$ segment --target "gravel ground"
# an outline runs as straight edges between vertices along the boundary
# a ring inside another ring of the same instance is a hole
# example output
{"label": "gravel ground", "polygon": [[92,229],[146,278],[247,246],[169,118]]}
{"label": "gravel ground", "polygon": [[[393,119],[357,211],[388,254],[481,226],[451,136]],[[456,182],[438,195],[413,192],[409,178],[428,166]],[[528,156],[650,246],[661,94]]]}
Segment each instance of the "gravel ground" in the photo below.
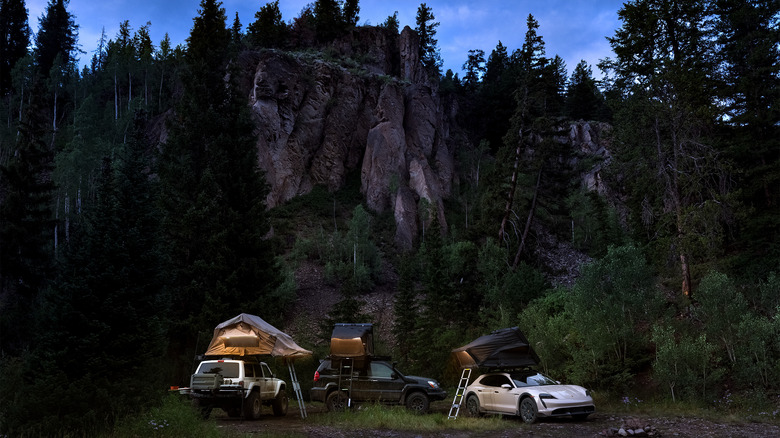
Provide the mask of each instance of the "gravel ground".
{"label": "gravel ground", "polygon": [[[505,430],[481,432],[450,430],[432,433],[426,433],[380,429],[353,430],[326,426],[316,420],[318,416],[329,415],[320,404],[307,404],[308,419],[300,419],[299,410],[292,405],[286,417],[275,417],[271,415],[269,410],[257,421],[247,421],[228,418],[218,410],[213,411],[219,427],[232,429],[247,434],[266,432],[320,438],[415,438],[419,437],[458,438],[474,437],[479,438],[527,437],[548,438],[579,437],[601,437],[618,436],[617,431],[621,428],[634,430],[648,426],[651,434],[643,436],[695,438],[721,438],[744,437],[749,438],[780,437],[780,425],[749,422],[719,422],[693,417],[680,417],[668,416],[658,417],[597,412],[590,416],[587,421],[578,422],[567,418],[543,419],[532,425],[527,425],[517,418],[509,417],[502,419],[511,425]],[[432,407],[437,411],[448,412],[442,401],[440,406]]]}

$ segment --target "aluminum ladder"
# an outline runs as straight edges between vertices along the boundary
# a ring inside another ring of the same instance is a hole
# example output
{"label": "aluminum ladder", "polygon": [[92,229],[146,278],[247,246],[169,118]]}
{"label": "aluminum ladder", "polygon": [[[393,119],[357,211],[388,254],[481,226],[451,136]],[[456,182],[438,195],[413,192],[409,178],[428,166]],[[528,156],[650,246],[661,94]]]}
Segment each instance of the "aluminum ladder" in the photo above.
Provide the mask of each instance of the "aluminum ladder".
{"label": "aluminum ladder", "polygon": [[347,393],[347,408],[351,408],[352,406],[351,400],[352,386],[354,374],[354,358],[344,358],[340,360],[339,369],[338,390]]}
{"label": "aluminum ladder", "polygon": [[303,419],[307,418],[307,414],[305,405],[304,400],[302,395],[301,386],[298,380],[296,371],[293,364],[291,360],[287,361],[288,369],[290,374],[293,391],[298,402],[301,418]]}
{"label": "aluminum ladder", "polygon": [[472,369],[470,368],[464,368],[454,397],[453,402],[448,415],[448,419],[456,419],[459,413],[461,405],[466,388],[469,384],[469,380]]}

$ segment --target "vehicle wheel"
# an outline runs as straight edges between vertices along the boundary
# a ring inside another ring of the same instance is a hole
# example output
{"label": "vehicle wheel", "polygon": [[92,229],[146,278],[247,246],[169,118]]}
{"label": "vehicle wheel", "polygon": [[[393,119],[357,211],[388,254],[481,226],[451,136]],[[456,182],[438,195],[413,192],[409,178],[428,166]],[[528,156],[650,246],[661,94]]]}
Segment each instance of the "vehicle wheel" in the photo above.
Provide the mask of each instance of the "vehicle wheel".
{"label": "vehicle wheel", "polygon": [[480,403],[478,397],[473,394],[467,398],[466,405],[468,415],[472,417],[478,417],[481,415],[480,410]]}
{"label": "vehicle wheel", "polygon": [[202,403],[199,399],[192,399],[192,406],[197,410],[198,410],[200,415],[202,419],[208,419],[211,413],[213,408],[211,405]]}
{"label": "vehicle wheel", "polygon": [[589,414],[576,414],[571,417],[576,421],[584,421],[588,419]]}
{"label": "vehicle wheel", "polygon": [[327,396],[326,401],[326,406],[328,411],[340,412],[345,410],[347,406],[348,401],[348,397],[344,392],[340,391],[333,391]]}
{"label": "vehicle wheel", "polygon": [[421,414],[427,412],[429,407],[429,402],[428,397],[424,394],[420,392],[415,392],[407,396],[406,401],[406,408],[415,413]]}
{"label": "vehicle wheel", "polygon": [[259,419],[261,414],[262,408],[262,403],[259,392],[253,390],[244,402],[244,414],[245,418],[251,420],[255,420]]}
{"label": "vehicle wheel", "polygon": [[535,422],[537,418],[537,409],[536,402],[530,397],[525,397],[520,403],[520,413],[522,420],[526,423],[531,424]]}
{"label": "vehicle wheel", "polygon": [[284,389],[281,389],[272,403],[273,413],[274,416],[282,416],[286,415],[288,408],[289,401]]}

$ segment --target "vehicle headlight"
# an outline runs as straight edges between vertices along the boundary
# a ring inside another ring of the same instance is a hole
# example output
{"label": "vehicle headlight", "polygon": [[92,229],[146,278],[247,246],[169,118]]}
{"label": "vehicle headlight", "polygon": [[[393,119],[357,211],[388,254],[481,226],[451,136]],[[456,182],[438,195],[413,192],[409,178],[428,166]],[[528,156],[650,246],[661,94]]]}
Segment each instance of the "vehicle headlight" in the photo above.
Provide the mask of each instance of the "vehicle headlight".
{"label": "vehicle headlight", "polygon": [[437,389],[439,388],[439,384],[436,381],[430,380],[426,383],[433,389]]}
{"label": "vehicle headlight", "polygon": [[539,393],[539,398],[542,399],[555,399],[557,398],[548,393],[541,393],[540,395]]}

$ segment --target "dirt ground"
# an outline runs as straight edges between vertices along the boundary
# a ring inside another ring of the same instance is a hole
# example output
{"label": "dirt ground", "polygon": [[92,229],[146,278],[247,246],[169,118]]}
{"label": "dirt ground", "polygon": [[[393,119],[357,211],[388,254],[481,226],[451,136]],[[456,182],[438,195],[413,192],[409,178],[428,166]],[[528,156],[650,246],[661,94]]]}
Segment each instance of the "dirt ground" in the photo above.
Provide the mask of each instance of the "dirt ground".
{"label": "dirt ground", "polygon": [[[269,432],[318,438],[416,438],[420,437],[453,438],[473,437],[478,438],[528,437],[549,438],[578,437],[602,437],[617,436],[616,431],[626,425],[650,425],[654,436],[661,437],[702,438],[721,438],[744,437],[756,438],[771,437],[780,437],[780,426],[770,424],[747,422],[715,422],[699,418],[687,417],[652,417],[600,412],[593,413],[585,422],[578,422],[568,418],[543,419],[532,425],[526,425],[520,419],[507,417],[503,419],[515,426],[505,430],[482,432],[447,430],[431,433],[382,429],[361,430],[343,429],[323,425],[317,421],[317,417],[329,414],[320,403],[307,404],[308,419],[301,419],[297,406],[291,405],[287,415],[283,417],[273,417],[268,409],[259,421],[249,421],[229,418],[217,410],[213,411],[218,427],[231,429],[246,434]],[[448,413],[449,406],[438,401],[431,409],[436,412]]]}

